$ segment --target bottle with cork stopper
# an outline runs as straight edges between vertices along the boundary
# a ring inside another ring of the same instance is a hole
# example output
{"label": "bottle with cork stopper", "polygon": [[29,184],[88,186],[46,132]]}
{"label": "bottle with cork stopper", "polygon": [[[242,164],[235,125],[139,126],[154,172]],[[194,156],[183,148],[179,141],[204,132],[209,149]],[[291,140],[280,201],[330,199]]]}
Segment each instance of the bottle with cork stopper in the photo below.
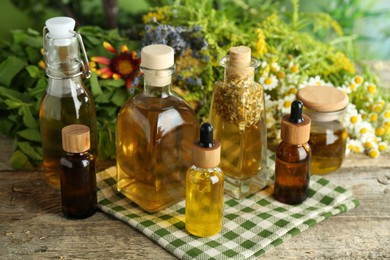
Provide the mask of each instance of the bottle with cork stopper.
{"label": "bottle with cork stopper", "polygon": [[192,144],[197,139],[199,126],[198,120],[193,109],[178,95],[171,90],[172,82],[172,75],[175,69],[174,60],[174,50],[167,45],[155,44],[141,48],[141,67],[144,77],[144,91],[130,99],[122,106],[117,118],[117,189],[147,212],[157,212],[185,198],[185,173],[192,163]]}
{"label": "bottle with cork stopper", "polygon": [[263,86],[254,80],[255,68],[259,66],[259,61],[251,57],[251,49],[246,46],[238,46],[230,48],[228,55],[221,60],[221,64],[225,69],[224,80],[216,82],[214,86],[213,96],[210,113],[210,120],[214,128],[215,138],[221,142],[221,167],[225,175],[225,192],[234,198],[240,199],[255,193],[263,188],[267,185],[270,175],[267,169],[267,158],[265,106]]}
{"label": "bottle with cork stopper", "polygon": [[224,195],[224,178],[222,170],[219,168],[220,158],[220,150],[221,146],[219,142],[213,139],[213,129],[210,123],[204,123],[200,128],[200,137],[199,141],[195,142],[193,149],[193,159],[194,165],[187,171],[186,178],[186,207],[185,212],[186,218],[185,223],[187,231],[192,234],[199,237],[208,237],[216,234],[221,231],[222,227]]}
{"label": "bottle with cork stopper", "polygon": [[283,116],[281,124],[281,138],[282,140],[278,147],[276,152],[275,169],[274,197],[280,202],[288,204],[298,204],[302,202],[307,198],[310,178],[310,171],[311,149],[308,143],[310,135],[310,131],[311,119],[306,115],[302,114],[303,105],[301,101],[296,100],[292,102],[291,109],[291,113]]}
{"label": "bottle with cork stopper", "polygon": [[62,130],[62,147],[65,152],[63,156],[60,160],[62,170],[60,176],[62,209],[64,216],[71,218],[86,218],[94,214],[97,208],[96,179],[95,158],[90,152],[90,129],[84,125],[74,124],[64,127]]}
{"label": "bottle with cork stopper", "polygon": [[61,129],[67,125],[76,124],[82,124],[90,127],[91,147],[91,153],[96,156],[97,147],[96,126],[96,115],[94,103],[91,95],[85,85],[83,80],[90,77],[90,72],[88,62],[88,58],[80,34],[74,31],[75,25],[75,20],[69,17],[55,17],[47,20],[43,29],[44,47],[44,55],[46,67],[46,73],[48,77],[48,85],[45,93],[41,101],[39,115],[42,144],[43,162],[45,178],[48,183],[57,188],[60,188],[60,176],[61,166],[59,162],[62,155],[61,138]]}

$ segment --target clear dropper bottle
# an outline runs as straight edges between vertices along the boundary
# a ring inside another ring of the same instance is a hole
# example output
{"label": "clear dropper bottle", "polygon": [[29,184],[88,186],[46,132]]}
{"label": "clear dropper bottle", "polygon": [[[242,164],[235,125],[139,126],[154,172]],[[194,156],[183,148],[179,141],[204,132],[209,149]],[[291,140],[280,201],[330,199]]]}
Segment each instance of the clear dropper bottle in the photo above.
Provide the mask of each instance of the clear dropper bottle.
{"label": "clear dropper bottle", "polygon": [[[41,102],[39,115],[43,154],[43,163],[45,174],[45,178],[52,186],[60,188],[60,159],[62,154],[61,139],[61,129],[66,126],[72,124],[82,124],[90,127],[91,143],[91,153],[96,156],[97,147],[96,128],[96,115],[94,103],[90,94],[83,82],[83,78],[90,78],[90,73],[88,65],[88,61],[81,37],[78,33],[74,31],[75,22],[72,18],[66,17],[57,17],[46,20],[46,25],[43,30],[44,44],[44,54],[46,65],[46,73],[48,77],[48,86]],[[80,45],[84,56],[84,63],[82,60],[80,54]]]}
{"label": "clear dropper bottle", "polygon": [[200,128],[200,140],[194,144],[193,153],[193,159],[194,165],[187,171],[186,178],[186,207],[185,211],[186,217],[185,225],[188,232],[199,237],[206,237],[214,235],[221,231],[222,227],[224,195],[224,174],[219,166],[221,146],[219,142],[213,139],[213,129],[210,123],[204,123]]}

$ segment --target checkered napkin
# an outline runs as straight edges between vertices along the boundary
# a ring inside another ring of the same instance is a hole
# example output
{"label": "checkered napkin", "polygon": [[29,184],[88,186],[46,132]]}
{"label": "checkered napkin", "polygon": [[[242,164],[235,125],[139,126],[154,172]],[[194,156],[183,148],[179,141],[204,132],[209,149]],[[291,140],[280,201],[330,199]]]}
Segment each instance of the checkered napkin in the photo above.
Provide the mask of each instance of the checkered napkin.
{"label": "checkered napkin", "polygon": [[98,202],[101,209],[136,228],[164,248],[178,257],[184,259],[245,259],[257,257],[310,227],[331,216],[345,212],[358,206],[359,202],[352,198],[352,193],[343,188],[335,185],[323,178],[313,175],[310,183],[309,196],[301,205],[291,206],[280,203],[272,198],[272,187],[264,190],[250,197],[238,201],[225,195],[223,227],[222,232],[209,238],[200,238],[190,235],[185,228],[185,201],[181,202],[157,213],[153,214],[146,213],[135,204],[116,191],[115,166],[97,174],[98,179]]}

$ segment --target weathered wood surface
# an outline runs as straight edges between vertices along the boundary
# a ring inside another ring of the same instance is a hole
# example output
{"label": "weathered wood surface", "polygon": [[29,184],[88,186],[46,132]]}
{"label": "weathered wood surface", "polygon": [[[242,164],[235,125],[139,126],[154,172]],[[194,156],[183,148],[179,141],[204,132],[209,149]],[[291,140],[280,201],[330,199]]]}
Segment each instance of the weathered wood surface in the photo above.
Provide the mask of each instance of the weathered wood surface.
{"label": "weathered wood surface", "polygon": [[[13,171],[7,163],[12,145],[12,141],[0,136],[0,259],[174,259],[175,257],[130,226],[101,212],[85,220],[68,220],[63,217],[61,211],[60,192],[52,188],[44,182],[42,171],[25,172]],[[262,258],[271,259],[385,259],[390,257],[390,155],[382,156],[377,159],[371,159],[363,155],[354,155],[347,158],[342,168],[326,177],[335,183],[351,189],[356,197],[360,200],[361,206],[349,212],[333,217],[322,222],[265,254]]]}

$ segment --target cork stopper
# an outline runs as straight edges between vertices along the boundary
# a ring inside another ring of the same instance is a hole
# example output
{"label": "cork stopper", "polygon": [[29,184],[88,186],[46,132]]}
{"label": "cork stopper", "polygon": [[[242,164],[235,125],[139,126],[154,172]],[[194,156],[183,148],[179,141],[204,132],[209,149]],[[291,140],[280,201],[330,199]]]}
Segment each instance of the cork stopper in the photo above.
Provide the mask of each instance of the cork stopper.
{"label": "cork stopper", "polygon": [[235,47],[231,47],[229,51],[229,62],[227,65],[226,73],[226,77],[230,80],[238,80],[243,79],[249,76],[253,76],[254,74],[254,67],[250,65],[252,60],[251,57],[251,50],[249,47],[245,46],[237,46]]}
{"label": "cork stopper", "polygon": [[235,47],[231,47],[229,51],[230,65],[235,66],[249,66],[251,62],[251,50],[249,47],[245,46],[239,46]]}
{"label": "cork stopper", "polygon": [[349,101],[348,95],[344,92],[334,87],[324,86],[308,86],[298,91],[297,98],[301,100],[306,108],[319,112],[332,112],[344,109],[347,105]]}
{"label": "cork stopper", "polygon": [[295,145],[303,144],[308,142],[310,137],[311,119],[306,115],[302,114],[303,105],[301,101],[297,100],[292,103],[291,108],[291,113],[283,116],[281,124],[281,138],[284,142]]}
{"label": "cork stopper", "polygon": [[199,141],[195,142],[193,148],[193,161],[195,165],[201,168],[213,168],[218,166],[220,162],[220,149],[221,145],[218,141],[213,139],[213,129],[210,123],[203,123],[200,128],[200,137]]}
{"label": "cork stopper", "polygon": [[153,44],[142,48],[141,53],[141,69],[144,73],[145,84],[152,86],[158,87],[162,87],[166,86],[171,83],[171,76],[173,72],[168,70],[170,68],[174,66],[174,51],[172,47],[166,45],[160,44]]}
{"label": "cork stopper", "polygon": [[84,152],[90,149],[90,130],[88,126],[77,124],[72,124],[74,125],[69,125],[63,128],[62,131],[62,146],[64,151],[72,153],[79,153]]}

